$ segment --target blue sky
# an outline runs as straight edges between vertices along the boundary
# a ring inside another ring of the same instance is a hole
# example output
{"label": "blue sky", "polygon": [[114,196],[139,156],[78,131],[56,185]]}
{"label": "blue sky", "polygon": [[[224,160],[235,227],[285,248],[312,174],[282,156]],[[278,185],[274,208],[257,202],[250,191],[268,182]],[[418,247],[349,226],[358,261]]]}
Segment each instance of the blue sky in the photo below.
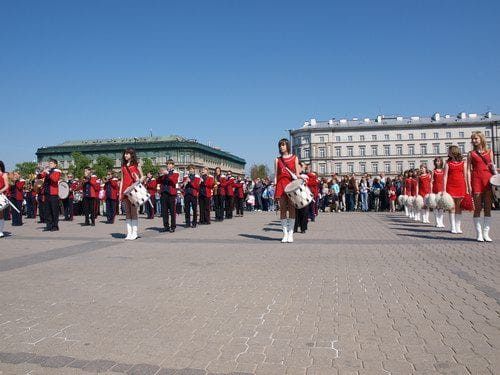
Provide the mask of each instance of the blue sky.
{"label": "blue sky", "polygon": [[155,135],[177,134],[218,145],[252,163],[272,163],[278,139],[286,135],[285,130],[298,127],[309,118],[328,119],[333,117],[374,116],[378,114],[418,114],[471,112],[500,111],[500,31],[497,17],[500,12],[500,2],[496,1],[259,1],[146,1],[108,0],[104,1],[5,1],[0,3],[0,126],[2,143],[0,157],[11,170],[16,162],[32,160],[37,147],[57,144],[66,140],[107,137],[146,136],[151,128]]}

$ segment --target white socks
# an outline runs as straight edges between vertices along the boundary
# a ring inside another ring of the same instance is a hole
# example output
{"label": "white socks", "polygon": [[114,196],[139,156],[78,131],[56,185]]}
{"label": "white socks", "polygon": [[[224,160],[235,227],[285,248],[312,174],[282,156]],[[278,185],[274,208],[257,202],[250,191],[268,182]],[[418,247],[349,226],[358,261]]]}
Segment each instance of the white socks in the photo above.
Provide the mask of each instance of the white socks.
{"label": "white socks", "polygon": [[406,215],[408,218],[409,214],[408,207],[406,206],[404,206],[405,213],[405,217]]}
{"label": "white socks", "polygon": [[130,219],[126,219],[127,231],[127,235],[125,239],[128,240],[132,239],[131,238],[132,232],[132,220]]}
{"label": "white socks", "polygon": [[134,220],[131,220],[132,229],[132,233],[130,237],[130,240],[134,240],[138,238],[138,220],[136,219],[132,219]]}
{"label": "white socks", "polygon": [[488,242],[492,242],[492,240],[489,236],[490,225],[491,221],[491,217],[487,216],[485,216],[484,219],[482,231],[484,241]]}
{"label": "white socks", "polygon": [[455,214],[454,212],[450,212],[449,215],[451,227],[451,233],[457,234],[455,233],[457,233],[456,229]]}
{"label": "white socks", "polygon": [[288,241],[288,219],[281,219],[281,224],[283,231],[283,235],[284,233],[283,239],[280,241],[283,243],[289,242]]}
{"label": "white socks", "polygon": [[0,238],[4,237],[4,233],[3,232],[5,221],[4,219],[0,219]]}
{"label": "white socks", "polygon": [[421,219],[421,211],[419,210],[418,209],[415,213],[414,217],[414,221],[420,221]]}
{"label": "white socks", "polygon": [[423,212],[423,223],[430,223],[429,218],[430,213],[429,209],[424,209]]}
{"label": "white socks", "polygon": [[445,227],[444,222],[444,214],[442,209],[437,209],[435,212],[436,223],[436,227],[440,228],[444,228]]}
{"label": "white socks", "polygon": [[293,243],[293,235],[294,231],[295,219],[288,219],[288,235],[287,242],[292,243]]}
{"label": "white socks", "polygon": [[455,214],[455,221],[456,229],[456,233],[460,234],[463,233],[461,229],[461,218],[462,214]]}
{"label": "white socks", "polygon": [[473,217],[473,219],[476,231],[477,241],[480,242],[484,242],[483,233],[481,223],[481,218],[479,217]]}

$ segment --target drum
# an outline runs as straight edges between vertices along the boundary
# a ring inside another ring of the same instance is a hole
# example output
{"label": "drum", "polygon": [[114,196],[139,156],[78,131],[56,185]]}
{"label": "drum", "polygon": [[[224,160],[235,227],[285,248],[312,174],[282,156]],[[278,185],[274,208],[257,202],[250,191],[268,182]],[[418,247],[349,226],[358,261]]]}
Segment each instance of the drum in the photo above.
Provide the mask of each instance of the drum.
{"label": "drum", "polygon": [[21,213],[20,212],[16,206],[12,204],[8,198],[4,194],[0,194],[0,211],[6,210],[5,209],[9,206],[13,207],[11,208],[13,209],[19,213]]}
{"label": "drum", "polygon": [[147,190],[142,183],[139,181],[128,187],[124,192],[124,194],[128,199],[135,207],[139,207],[144,204],[150,199],[150,195]]}
{"label": "drum", "polygon": [[500,200],[500,174],[495,174],[490,178],[490,182],[494,196],[497,200]]}
{"label": "drum", "polygon": [[310,204],[313,200],[313,196],[310,190],[302,179],[296,179],[289,183],[285,188],[285,192],[296,208],[300,209],[305,207]]}
{"label": "drum", "polygon": [[58,186],[58,194],[60,199],[64,199],[68,198],[70,191],[70,189],[68,183],[64,181],[59,181]]}

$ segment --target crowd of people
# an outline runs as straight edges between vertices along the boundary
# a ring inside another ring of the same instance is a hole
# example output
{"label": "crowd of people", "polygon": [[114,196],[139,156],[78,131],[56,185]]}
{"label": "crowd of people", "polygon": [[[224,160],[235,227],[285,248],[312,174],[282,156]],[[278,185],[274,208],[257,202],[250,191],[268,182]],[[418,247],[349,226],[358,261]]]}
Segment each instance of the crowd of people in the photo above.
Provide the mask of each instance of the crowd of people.
{"label": "crowd of people", "polygon": [[[492,151],[487,149],[484,134],[475,131],[471,137],[473,148],[464,159],[457,146],[450,146],[447,161],[436,156],[432,172],[424,163],[419,169],[408,170],[393,179],[381,173],[375,177],[365,173],[358,179],[355,174],[319,179],[309,166],[292,154],[288,139],[281,139],[278,144],[280,156],[274,162],[275,179],[233,177],[230,170],[224,174],[220,168],[216,168],[213,177],[206,166],[197,172],[192,164],[183,177],[175,168],[175,162],[169,159],[156,177],[151,173],[143,174],[134,149],[130,147],[123,151],[121,172],[118,176],[110,169],[105,179],[99,179],[90,167],[85,167],[81,179],[69,174],[63,178],[62,173],[57,167],[57,160],[51,159],[45,169],[37,172],[33,178],[24,180],[18,170],[8,174],[0,160],[0,194],[7,197],[10,202],[0,213],[0,237],[2,237],[5,219],[12,220],[12,226],[23,226],[23,217],[45,223],[45,231],[59,231],[59,216],[70,222],[80,214],[84,219],[83,226],[95,226],[97,215],[106,216],[106,223],[113,224],[118,213],[126,215],[127,239],[132,240],[138,238],[138,213],[143,213],[147,219],[162,217],[163,232],[175,232],[178,215],[184,214],[184,225],[189,228],[211,224],[211,213],[217,222],[237,216],[243,216],[245,211],[279,211],[284,235],[282,242],[293,242],[293,232],[306,232],[308,222],[313,222],[319,211],[341,212],[346,211],[403,211],[411,219],[428,223],[430,211],[434,211],[437,227],[444,227],[443,210],[432,203],[432,195],[449,194],[453,201],[449,206],[450,228],[453,233],[461,233],[462,200],[472,200],[478,241],[490,241],[491,211],[494,201],[489,179],[496,172]],[[304,207],[297,208],[284,191],[294,179],[301,179],[311,197]],[[125,191],[138,182],[144,186],[151,198],[143,205],[133,204]],[[65,181],[68,188],[67,196],[60,197],[60,181]],[[423,197],[413,200],[410,206],[408,197]],[[480,212],[484,210],[484,219],[480,221]]]}

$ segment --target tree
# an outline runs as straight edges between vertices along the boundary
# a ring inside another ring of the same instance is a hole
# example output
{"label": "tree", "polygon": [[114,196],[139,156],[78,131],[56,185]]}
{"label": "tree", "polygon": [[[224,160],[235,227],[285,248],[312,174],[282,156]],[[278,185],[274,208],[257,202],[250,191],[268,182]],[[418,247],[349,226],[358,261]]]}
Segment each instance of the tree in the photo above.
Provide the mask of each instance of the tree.
{"label": "tree", "polygon": [[142,158],[142,165],[141,167],[144,174],[145,175],[147,175],[147,173],[152,173],[154,177],[155,176],[159,173],[160,169],[160,167],[156,165],[153,164],[152,160],[148,158],[144,158],[143,160]]}
{"label": "tree", "polygon": [[96,162],[92,167],[94,171],[98,178],[103,179],[106,177],[108,171],[112,169],[114,165],[114,160],[109,157],[102,155],[103,156],[99,156],[96,160]]}
{"label": "tree", "polygon": [[36,168],[38,167],[38,163],[34,162],[23,162],[21,163],[17,163],[16,166],[16,170],[18,170],[23,178],[27,178],[31,175],[35,173]]}
{"label": "tree", "polygon": [[251,166],[250,173],[251,179],[253,180],[258,178],[263,179],[267,177],[269,177],[269,169],[267,165],[263,164],[254,164]]}
{"label": "tree", "polygon": [[73,152],[71,155],[73,161],[69,168],[68,167],[68,172],[74,176],[76,178],[83,178],[84,174],[84,168],[91,165],[92,160],[88,157],[79,152]]}

